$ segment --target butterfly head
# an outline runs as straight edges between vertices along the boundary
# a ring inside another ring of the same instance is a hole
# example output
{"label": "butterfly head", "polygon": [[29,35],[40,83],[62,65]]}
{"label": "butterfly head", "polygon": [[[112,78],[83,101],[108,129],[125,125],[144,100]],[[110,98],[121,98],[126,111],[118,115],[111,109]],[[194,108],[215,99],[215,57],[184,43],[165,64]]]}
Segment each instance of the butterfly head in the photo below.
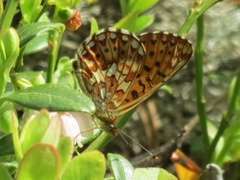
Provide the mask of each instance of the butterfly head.
{"label": "butterfly head", "polygon": [[104,131],[109,134],[110,134],[115,137],[118,135],[118,130],[116,126],[115,127],[114,123],[111,123],[101,120],[100,119],[99,124]]}

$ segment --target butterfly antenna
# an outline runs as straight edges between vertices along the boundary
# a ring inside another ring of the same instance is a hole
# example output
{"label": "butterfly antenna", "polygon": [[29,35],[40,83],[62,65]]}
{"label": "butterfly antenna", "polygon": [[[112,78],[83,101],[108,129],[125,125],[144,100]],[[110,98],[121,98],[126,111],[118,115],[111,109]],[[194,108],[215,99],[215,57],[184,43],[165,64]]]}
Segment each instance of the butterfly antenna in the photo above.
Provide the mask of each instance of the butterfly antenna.
{"label": "butterfly antenna", "polygon": [[151,152],[136,140],[132,137],[130,136],[120,129],[118,129],[118,131],[121,136],[126,143],[127,144],[130,146],[129,142],[127,141],[125,137],[129,138],[131,141],[135,143],[145,151],[151,156],[153,157],[151,158],[158,160],[159,158],[151,153]]}

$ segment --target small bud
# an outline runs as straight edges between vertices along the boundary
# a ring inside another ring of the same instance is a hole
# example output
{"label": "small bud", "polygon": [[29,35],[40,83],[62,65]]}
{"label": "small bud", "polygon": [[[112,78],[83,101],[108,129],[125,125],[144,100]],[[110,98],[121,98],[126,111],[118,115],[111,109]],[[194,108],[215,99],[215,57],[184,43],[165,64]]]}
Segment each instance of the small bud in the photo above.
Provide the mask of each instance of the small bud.
{"label": "small bud", "polygon": [[65,26],[71,31],[75,31],[80,27],[82,23],[81,22],[81,17],[79,11],[78,11],[74,9],[63,9],[58,12],[59,18],[63,21],[64,21]]}
{"label": "small bud", "polygon": [[15,89],[25,89],[32,86],[32,83],[26,79],[19,76],[19,74],[15,73],[11,73],[10,75],[12,83]]}
{"label": "small bud", "polygon": [[45,81],[43,76],[43,72],[42,71],[40,72],[35,76],[31,79],[30,78],[30,82],[33,84],[31,85],[38,85],[45,84]]}

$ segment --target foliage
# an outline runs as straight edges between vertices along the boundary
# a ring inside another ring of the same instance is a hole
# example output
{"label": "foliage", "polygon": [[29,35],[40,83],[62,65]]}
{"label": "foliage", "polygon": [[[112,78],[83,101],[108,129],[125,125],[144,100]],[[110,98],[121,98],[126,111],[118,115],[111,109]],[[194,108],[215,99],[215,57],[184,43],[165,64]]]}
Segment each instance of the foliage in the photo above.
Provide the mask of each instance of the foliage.
{"label": "foliage", "polygon": [[[63,33],[65,32],[65,21],[72,18],[74,8],[81,0],[66,0],[62,1],[52,0],[34,0],[30,1],[24,0],[9,0],[4,3],[0,2],[0,52],[0,150],[0,177],[7,179],[77,179],[105,179],[106,162],[102,153],[98,151],[113,139],[110,135],[103,133],[99,136],[99,131],[94,131],[79,141],[75,138],[62,134],[63,119],[67,116],[64,111],[74,111],[92,115],[95,111],[94,103],[85,95],[77,91],[77,85],[71,73],[72,69],[71,65],[73,60],[68,57],[58,58],[58,53]],[[202,16],[206,10],[215,4],[219,0],[210,0],[201,2],[189,11],[189,15],[179,31],[179,35],[185,35],[197,21],[197,42],[195,50],[196,70],[196,90],[197,104],[202,133],[203,145],[206,150],[204,154],[204,163],[202,167],[212,162],[222,167],[226,163],[230,161],[238,161],[240,157],[239,152],[239,132],[238,127],[240,120],[240,68],[229,86],[229,102],[228,109],[223,114],[220,124],[213,123],[207,118],[203,89],[203,24]],[[144,13],[156,4],[158,0],[120,0],[122,17],[113,27],[127,29],[132,32],[136,33],[150,26],[155,17]],[[175,179],[177,178],[160,168],[134,169],[128,160],[117,154],[108,154],[108,162],[112,176],[116,179]],[[35,53],[48,48],[48,68],[46,72],[36,71],[24,71],[24,55]],[[84,152],[76,155],[75,144],[81,145],[95,138],[99,137],[90,144]],[[128,120],[133,112],[133,110],[122,117],[117,126],[122,127]],[[97,32],[99,28],[97,21],[93,19],[91,23],[91,34]],[[16,11],[21,13],[21,20],[11,28]],[[209,138],[210,125],[216,132],[213,137]],[[24,113],[21,117],[17,112],[19,105]],[[53,111],[59,112],[53,118]],[[49,12],[54,14],[48,17]]]}

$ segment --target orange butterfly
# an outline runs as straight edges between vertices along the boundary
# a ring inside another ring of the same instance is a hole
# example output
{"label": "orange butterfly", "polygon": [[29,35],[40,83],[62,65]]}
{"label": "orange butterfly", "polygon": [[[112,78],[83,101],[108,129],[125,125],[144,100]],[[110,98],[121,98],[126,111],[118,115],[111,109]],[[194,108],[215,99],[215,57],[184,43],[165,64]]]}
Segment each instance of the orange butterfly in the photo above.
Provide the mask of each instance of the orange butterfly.
{"label": "orange butterfly", "polygon": [[186,63],[190,58],[193,52],[191,43],[187,40],[179,36],[173,34],[162,32],[145,33],[138,36],[122,29],[109,28],[100,31],[87,40],[78,52],[78,59],[74,61],[73,65],[81,90],[92,99],[96,106],[96,117],[101,120],[101,127],[107,132],[115,136],[117,135],[117,129],[114,124],[118,116],[122,115],[135,107],[150,96],[178,72]]}

